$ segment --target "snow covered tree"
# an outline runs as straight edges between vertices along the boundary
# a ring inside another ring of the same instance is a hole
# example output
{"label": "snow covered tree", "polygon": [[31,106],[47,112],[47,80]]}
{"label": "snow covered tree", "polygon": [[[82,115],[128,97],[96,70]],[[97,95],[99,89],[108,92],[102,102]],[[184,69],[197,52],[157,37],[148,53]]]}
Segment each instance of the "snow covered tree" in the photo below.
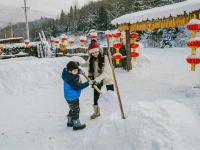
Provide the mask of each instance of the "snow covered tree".
{"label": "snow covered tree", "polygon": [[100,30],[104,30],[104,31],[108,29],[109,27],[110,22],[109,21],[108,14],[104,6],[101,6],[99,9],[97,16],[96,25],[97,25],[97,29]]}

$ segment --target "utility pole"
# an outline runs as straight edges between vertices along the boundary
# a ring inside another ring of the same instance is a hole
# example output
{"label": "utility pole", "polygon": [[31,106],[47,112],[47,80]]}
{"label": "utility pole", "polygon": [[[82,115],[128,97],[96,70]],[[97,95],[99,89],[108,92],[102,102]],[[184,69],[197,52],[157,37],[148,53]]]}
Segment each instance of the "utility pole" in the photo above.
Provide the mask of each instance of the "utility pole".
{"label": "utility pole", "polygon": [[13,27],[11,22],[10,24],[11,33],[11,37],[12,39],[14,35],[13,34]]}
{"label": "utility pole", "polygon": [[7,30],[5,28],[5,40],[7,37]]}
{"label": "utility pole", "polygon": [[28,17],[27,12],[30,7],[27,7],[26,2],[26,0],[24,0],[24,7],[21,7],[24,9],[25,17],[26,25],[27,39],[28,40],[30,41],[30,35],[29,30]]}

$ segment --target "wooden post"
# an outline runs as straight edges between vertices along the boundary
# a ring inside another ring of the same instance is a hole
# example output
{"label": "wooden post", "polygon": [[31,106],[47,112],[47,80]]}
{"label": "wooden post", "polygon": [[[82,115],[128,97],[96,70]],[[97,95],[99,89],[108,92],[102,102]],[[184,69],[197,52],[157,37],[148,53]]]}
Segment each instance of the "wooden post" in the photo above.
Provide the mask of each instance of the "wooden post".
{"label": "wooden post", "polygon": [[131,56],[131,52],[130,41],[130,29],[125,31],[126,33],[126,56],[127,64],[127,68],[128,72],[130,70],[132,70]]}
{"label": "wooden post", "polygon": [[118,85],[117,83],[116,76],[114,70],[114,66],[113,66],[111,54],[110,49],[110,45],[108,37],[107,37],[108,51],[108,56],[110,64],[111,67],[114,80],[117,93],[119,105],[122,117],[122,119],[125,119],[125,117],[122,104],[121,99],[121,98]]}

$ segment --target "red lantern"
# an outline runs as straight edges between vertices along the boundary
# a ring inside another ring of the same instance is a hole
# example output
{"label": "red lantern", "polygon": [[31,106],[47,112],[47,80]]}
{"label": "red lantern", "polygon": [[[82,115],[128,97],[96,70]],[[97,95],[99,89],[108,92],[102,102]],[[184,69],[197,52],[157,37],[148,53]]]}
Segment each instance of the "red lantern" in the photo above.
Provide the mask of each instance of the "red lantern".
{"label": "red lantern", "polygon": [[30,42],[28,41],[30,40],[25,40],[24,42],[25,46],[28,46]]}
{"label": "red lantern", "polygon": [[108,34],[106,35],[108,39],[111,39],[112,38],[112,34]]}
{"label": "red lantern", "polygon": [[97,36],[95,35],[91,35],[90,38],[93,39],[97,39]]}
{"label": "red lantern", "polygon": [[90,38],[93,39],[97,39],[97,33],[96,32],[92,32],[91,34],[90,32]]}
{"label": "red lantern", "polygon": [[119,61],[123,58],[122,54],[118,53],[116,53],[112,56],[114,57],[112,58],[116,60],[116,64],[119,64]]}
{"label": "red lantern", "polygon": [[188,57],[187,60],[188,63],[191,64],[200,64],[200,58],[194,57],[195,58],[191,57]]}
{"label": "red lantern", "polygon": [[0,44],[0,56],[3,52],[3,48],[4,49],[2,44]]}
{"label": "red lantern", "polygon": [[79,42],[80,40],[81,46],[85,46],[86,41],[87,43],[87,38],[85,37],[80,37]]}
{"label": "red lantern", "polygon": [[67,41],[67,39],[66,35],[62,35],[61,38],[62,41]]}
{"label": "red lantern", "polygon": [[54,38],[50,38],[50,42],[53,43],[55,42]]}
{"label": "red lantern", "polygon": [[135,43],[131,44],[131,48],[135,49],[139,47],[139,45],[136,41]]}
{"label": "red lantern", "polygon": [[135,32],[131,34],[130,37],[131,39],[135,39],[139,38],[139,34]]}
{"label": "red lantern", "polygon": [[139,53],[137,52],[131,52],[131,57],[134,58],[139,57]]}
{"label": "red lantern", "polygon": [[188,41],[187,44],[188,47],[200,47],[200,38],[198,39],[196,39]]}
{"label": "red lantern", "polygon": [[122,47],[122,43],[114,43],[113,46],[115,49],[120,49]]}
{"label": "red lantern", "polygon": [[195,31],[199,31],[200,29],[200,24],[188,24],[187,27],[188,30]]}
{"label": "red lantern", "polygon": [[187,61],[190,65],[191,63],[191,71],[195,71],[195,68],[197,64],[200,64],[200,57],[194,57],[193,55],[189,57],[188,56]]}
{"label": "red lantern", "polygon": [[121,34],[122,33],[118,31],[116,32],[111,35],[115,38],[120,38]]}
{"label": "red lantern", "polygon": [[72,41],[69,41],[69,44],[74,44],[76,42]]}
{"label": "red lantern", "polygon": [[62,37],[61,39],[62,41],[66,41],[68,39],[66,37]]}
{"label": "red lantern", "polygon": [[55,39],[54,38],[54,43],[57,44],[59,44],[59,40]]}
{"label": "red lantern", "polygon": [[80,39],[81,44],[82,43],[86,43],[86,39]]}
{"label": "red lantern", "polygon": [[74,40],[70,40],[69,42],[70,46],[73,46],[75,44]]}
{"label": "red lantern", "polygon": [[196,19],[191,19],[187,26],[187,29],[191,31],[192,33],[192,38],[195,38],[196,37],[196,33],[200,30],[200,20]]}

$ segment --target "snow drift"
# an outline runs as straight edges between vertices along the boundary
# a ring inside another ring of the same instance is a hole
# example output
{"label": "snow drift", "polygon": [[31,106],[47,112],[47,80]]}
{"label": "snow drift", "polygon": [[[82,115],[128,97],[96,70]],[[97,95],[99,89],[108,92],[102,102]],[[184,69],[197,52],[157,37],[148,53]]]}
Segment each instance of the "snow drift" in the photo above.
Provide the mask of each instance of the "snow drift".
{"label": "snow drift", "polygon": [[[63,82],[60,76],[63,68],[70,59],[66,58],[39,59],[30,57],[26,58],[20,58],[0,61],[0,149],[8,150],[11,149],[71,149],[108,149],[161,150],[200,150],[200,101],[199,89],[193,88],[193,86],[200,83],[199,74],[200,72],[198,67],[195,73],[190,73],[190,67],[185,61],[190,49],[182,49],[178,48],[170,49],[152,49],[148,48],[142,50],[136,64],[133,64],[133,71],[127,72],[120,69],[116,69],[116,73],[126,117],[125,121],[120,118],[119,108],[116,108],[117,102],[109,107],[101,105],[101,117],[91,121],[89,117],[92,112],[93,91],[90,87],[83,91],[80,102],[81,111],[80,116],[81,122],[86,123],[87,127],[81,131],[75,132],[70,128],[66,128],[66,116],[68,108],[63,97]],[[84,61],[78,57],[72,59]]]}

